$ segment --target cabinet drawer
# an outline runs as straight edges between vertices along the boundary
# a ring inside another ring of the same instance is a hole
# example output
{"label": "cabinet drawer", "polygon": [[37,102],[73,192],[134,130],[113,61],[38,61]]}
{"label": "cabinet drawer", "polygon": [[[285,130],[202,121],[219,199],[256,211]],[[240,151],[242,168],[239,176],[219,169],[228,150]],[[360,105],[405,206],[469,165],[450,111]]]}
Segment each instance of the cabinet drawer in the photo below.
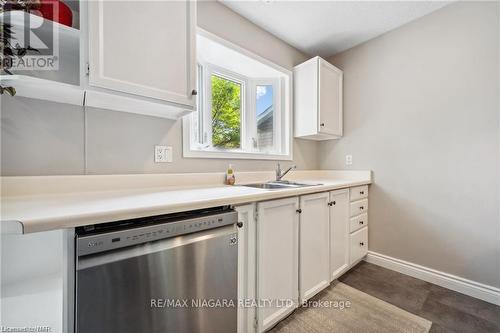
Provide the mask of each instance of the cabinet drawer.
{"label": "cabinet drawer", "polygon": [[352,264],[364,257],[368,251],[368,229],[369,228],[365,227],[355,232],[350,235],[350,264]]}
{"label": "cabinet drawer", "polygon": [[368,199],[364,199],[362,200],[356,201],[351,203],[350,206],[350,216],[353,217],[364,213],[368,211]]}
{"label": "cabinet drawer", "polygon": [[350,219],[350,231],[351,233],[364,227],[368,225],[368,214],[366,213],[359,215]]}
{"label": "cabinet drawer", "polygon": [[364,185],[362,186],[354,187],[350,189],[350,201],[354,201],[369,197],[368,196],[368,185]]}

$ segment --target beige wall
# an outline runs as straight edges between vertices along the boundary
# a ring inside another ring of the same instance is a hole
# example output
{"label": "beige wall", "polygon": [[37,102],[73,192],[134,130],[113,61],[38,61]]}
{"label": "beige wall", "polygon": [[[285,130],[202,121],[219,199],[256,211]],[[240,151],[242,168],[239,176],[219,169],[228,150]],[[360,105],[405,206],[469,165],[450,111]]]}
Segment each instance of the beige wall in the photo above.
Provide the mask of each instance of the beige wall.
{"label": "beige wall", "polygon": [[345,154],[353,154],[353,169],[372,169],[376,183],[371,187],[369,216],[370,230],[370,250],[500,288],[499,147],[499,15],[498,2],[484,3],[456,3],[334,57],[330,61],[344,70],[344,137],[340,140],[320,143],[319,151],[320,167],[324,169],[345,169]]}
{"label": "beige wall", "polygon": [[[1,175],[30,175],[75,174],[149,173],[182,172],[224,171],[229,163],[233,163],[236,170],[273,170],[275,161],[203,159],[186,159],[182,158],[181,122],[146,116],[89,108],[84,112],[83,108],[74,106],[27,99],[4,96],[1,102]],[[307,59],[305,55],[215,1],[199,1],[198,6],[198,23],[201,28],[218,35],[288,69]],[[294,140],[293,151],[295,164],[302,169],[317,169],[317,146],[314,142]],[[156,144],[172,145],[174,152],[174,163],[156,164],[153,160],[153,149]]]}

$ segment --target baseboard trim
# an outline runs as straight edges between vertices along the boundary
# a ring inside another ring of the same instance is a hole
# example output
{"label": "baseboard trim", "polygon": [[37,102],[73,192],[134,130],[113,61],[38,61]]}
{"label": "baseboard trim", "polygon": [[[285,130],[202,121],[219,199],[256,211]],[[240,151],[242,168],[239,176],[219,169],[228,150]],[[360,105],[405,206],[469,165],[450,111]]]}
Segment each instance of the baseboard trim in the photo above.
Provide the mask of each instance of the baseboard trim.
{"label": "baseboard trim", "polygon": [[473,297],[498,305],[500,305],[500,288],[490,286],[443,272],[395,258],[371,251],[370,250],[364,260],[367,262],[411,276],[464,294]]}

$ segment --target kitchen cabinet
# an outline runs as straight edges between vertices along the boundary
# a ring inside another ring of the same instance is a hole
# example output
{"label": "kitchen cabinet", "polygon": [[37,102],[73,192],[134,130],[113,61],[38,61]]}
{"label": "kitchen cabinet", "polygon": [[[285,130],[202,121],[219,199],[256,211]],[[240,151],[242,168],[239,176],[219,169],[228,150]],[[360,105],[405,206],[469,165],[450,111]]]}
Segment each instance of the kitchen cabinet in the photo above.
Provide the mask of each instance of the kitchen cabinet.
{"label": "kitchen cabinet", "polygon": [[299,288],[301,303],[307,300],[329,285],[330,281],[329,262],[330,258],[329,247],[330,240],[329,231],[329,194],[326,192],[300,196],[300,208],[299,237],[300,241],[299,254]]}
{"label": "kitchen cabinet", "polygon": [[2,316],[1,321],[2,327],[49,327],[52,332],[73,332],[74,294],[74,229],[66,229],[28,234],[0,234],[0,242],[2,255],[1,288],[0,306],[2,310]]}
{"label": "kitchen cabinet", "polygon": [[299,65],[294,68],[294,110],[295,114],[294,123],[295,137],[314,140],[323,140],[336,139],[342,137],[343,133],[343,103],[342,99],[343,89],[343,72],[320,57],[315,57]]}
{"label": "kitchen cabinet", "polygon": [[178,104],[193,110],[195,104],[196,66],[195,50],[196,30],[195,1],[112,1],[98,0],[88,2],[89,42],[89,86],[157,99]]}
{"label": "kitchen cabinet", "polygon": [[343,189],[330,192],[330,280],[332,281],[338,277],[349,268],[349,189]]}
{"label": "kitchen cabinet", "polygon": [[368,229],[369,228],[365,227],[355,232],[351,233],[350,238],[350,248],[351,256],[350,264],[353,265],[359,261],[367,254],[368,244]]}
{"label": "kitchen cabinet", "polygon": [[11,41],[12,46],[18,44],[22,48],[32,47],[39,51],[28,51],[21,62],[18,57],[13,57],[13,66],[8,70],[14,75],[10,75],[2,70],[0,76],[1,86],[10,86],[16,88],[16,96],[33,98],[77,105],[83,105],[84,97],[84,92],[81,86],[84,76],[81,65],[81,42],[82,44],[80,21],[81,9],[80,1],[71,1],[64,4],[71,7],[72,23],[63,24],[20,10],[7,10],[0,13],[0,21],[10,25],[12,30]]}
{"label": "kitchen cabinet", "polygon": [[264,305],[257,309],[257,325],[258,332],[263,332],[270,328],[293,311],[298,305],[298,290],[299,226],[298,201],[296,197],[288,198],[257,203],[257,279],[256,290],[257,300]]}
{"label": "kitchen cabinet", "polygon": [[350,207],[350,224],[349,229],[350,233],[349,238],[350,265],[353,266],[363,258],[368,252],[368,185],[362,185],[364,186],[353,187],[349,189]]}
{"label": "kitchen cabinet", "polygon": [[54,50],[56,69],[26,70],[11,69],[14,75],[0,75],[2,85],[14,87],[20,96],[82,106],[148,115],[176,120],[196,109],[196,1],[115,1],[97,0],[93,1],[69,1],[74,16],[73,26],[69,27],[32,14],[16,11],[0,13],[0,18],[11,22],[17,37],[23,33],[26,22],[42,28],[36,30],[40,38],[48,45],[53,44],[57,46]]}
{"label": "kitchen cabinet", "polygon": [[[236,207],[234,208],[238,213],[238,298],[239,302],[244,302],[255,299],[255,287],[256,283],[255,279],[256,261],[256,231],[255,208],[255,203]],[[238,333],[255,332],[254,320],[256,308],[249,306],[238,306]]]}

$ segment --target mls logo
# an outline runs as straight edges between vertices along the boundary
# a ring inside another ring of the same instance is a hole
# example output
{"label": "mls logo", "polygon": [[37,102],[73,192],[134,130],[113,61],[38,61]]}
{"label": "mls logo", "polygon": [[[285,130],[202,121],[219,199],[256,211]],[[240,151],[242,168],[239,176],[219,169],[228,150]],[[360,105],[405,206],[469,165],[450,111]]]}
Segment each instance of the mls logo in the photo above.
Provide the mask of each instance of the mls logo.
{"label": "mls logo", "polygon": [[[58,2],[31,1],[31,2],[16,0],[4,1],[6,0],[0,0],[3,12],[0,13],[1,35],[2,44],[1,49],[2,71],[12,74],[19,71],[32,70],[59,70],[59,40],[61,25],[47,18],[47,9],[52,17],[58,17]],[[44,10],[43,14],[37,9],[43,6]]]}

